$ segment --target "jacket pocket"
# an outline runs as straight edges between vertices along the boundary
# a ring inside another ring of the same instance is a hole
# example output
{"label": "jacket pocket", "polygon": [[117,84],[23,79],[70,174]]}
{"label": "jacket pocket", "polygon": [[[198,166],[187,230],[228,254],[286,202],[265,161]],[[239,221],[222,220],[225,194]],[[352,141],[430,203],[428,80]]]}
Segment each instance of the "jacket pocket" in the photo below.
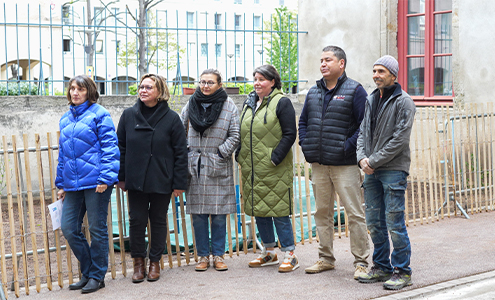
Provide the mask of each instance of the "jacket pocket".
{"label": "jacket pocket", "polygon": [[198,161],[199,155],[197,152],[191,151],[189,152],[188,153],[188,173],[189,177],[196,176],[197,178],[198,172]]}
{"label": "jacket pocket", "polygon": [[228,177],[229,175],[229,169],[228,159],[230,159],[231,158],[224,159],[220,158],[217,154],[209,153],[208,155],[203,157],[205,161],[204,163],[202,160],[202,164],[204,167],[202,170],[206,169],[206,175],[210,177]]}

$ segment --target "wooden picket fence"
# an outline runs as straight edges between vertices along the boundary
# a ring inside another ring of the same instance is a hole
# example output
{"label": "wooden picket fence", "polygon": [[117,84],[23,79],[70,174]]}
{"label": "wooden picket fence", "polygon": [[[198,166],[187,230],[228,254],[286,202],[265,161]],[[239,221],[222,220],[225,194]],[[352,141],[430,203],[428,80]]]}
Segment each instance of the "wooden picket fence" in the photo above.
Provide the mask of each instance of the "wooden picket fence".
{"label": "wooden picket fence", "polygon": [[[23,134],[21,146],[17,137],[1,137],[0,185],[2,189],[0,223],[1,297],[29,295],[33,287],[38,293],[43,287],[51,291],[54,283],[62,288],[75,281],[80,275],[78,264],[60,230],[53,230],[47,206],[56,200],[56,188],[54,184],[56,170],[58,137],[48,132],[47,136]],[[411,138],[411,151],[412,161],[406,197],[406,221],[409,226],[432,223],[447,217],[459,216],[464,217],[494,209],[493,171],[494,167],[493,103],[467,105],[461,108],[438,107],[418,108]],[[311,167],[304,159],[296,140],[294,147],[294,197],[292,221],[296,243],[302,244],[319,240],[311,217],[314,212],[310,181]],[[168,216],[167,253],[161,261],[161,267],[179,267],[197,260],[193,242],[188,236],[194,237],[190,216],[186,216],[184,198],[172,199]],[[120,274],[127,277],[127,270],[132,267],[132,261],[128,252],[114,250],[115,245],[124,250],[128,235],[126,225],[128,221],[126,193],[116,188],[114,201],[109,204],[108,224],[109,228],[109,271],[114,279]],[[239,187],[240,208],[238,213],[227,218],[227,233],[229,237],[228,253],[230,257],[259,249],[256,239],[255,220],[243,213],[242,198],[242,185],[238,183],[240,177],[236,166],[235,184]],[[348,236],[347,215],[341,216],[341,201],[337,198],[337,216],[336,237]],[[230,223],[241,221],[241,231]],[[118,228],[118,236],[113,235],[115,223]],[[113,220],[112,209],[116,210],[117,220]],[[182,249],[177,241],[181,238],[184,245]],[[176,241],[174,249],[171,244],[171,237]],[[84,230],[89,240],[88,226]]]}

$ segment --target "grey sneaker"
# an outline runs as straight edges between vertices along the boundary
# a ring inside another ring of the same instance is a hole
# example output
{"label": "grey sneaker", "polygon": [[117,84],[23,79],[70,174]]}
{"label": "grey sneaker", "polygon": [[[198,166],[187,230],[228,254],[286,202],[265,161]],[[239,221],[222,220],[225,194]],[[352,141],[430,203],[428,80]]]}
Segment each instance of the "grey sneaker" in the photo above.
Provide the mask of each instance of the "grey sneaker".
{"label": "grey sneaker", "polygon": [[387,273],[383,271],[374,265],[367,274],[362,275],[357,278],[358,281],[362,283],[374,283],[379,281],[381,282],[386,281],[390,279],[392,275],[392,273]]}
{"label": "grey sneaker", "polygon": [[356,280],[358,280],[358,278],[366,275],[367,274],[367,270],[365,266],[361,264],[358,264],[355,269],[354,276],[353,278]]}
{"label": "grey sneaker", "polygon": [[411,275],[401,272],[397,269],[395,269],[391,278],[384,283],[383,286],[386,289],[394,290],[398,290],[404,288],[405,286],[409,286],[412,285]]}

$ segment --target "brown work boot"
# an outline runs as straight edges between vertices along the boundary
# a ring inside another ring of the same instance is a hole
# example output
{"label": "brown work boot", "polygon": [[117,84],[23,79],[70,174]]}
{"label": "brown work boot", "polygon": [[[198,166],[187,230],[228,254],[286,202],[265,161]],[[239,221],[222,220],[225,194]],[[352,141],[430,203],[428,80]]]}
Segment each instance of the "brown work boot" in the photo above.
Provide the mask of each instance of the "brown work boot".
{"label": "brown work boot", "polygon": [[149,270],[147,278],[148,281],[157,281],[160,277],[160,268],[159,261],[155,261],[157,262],[150,262]]}
{"label": "brown work boot", "polygon": [[214,268],[218,271],[224,271],[228,270],[228,268],[224,261],[224,260],[223,256],[214,256],[214,261],[213,259],[214,264]]}
{"label": "brown work boot", "polygon": [[200,257],[199,261],[195,268],[196,271],[206,271],[210,265],[210,261],[208,256],[207,258],[206,256],[204,257]]}
{"label": "brown work boot", "polygon": [[140,257],[136,257],[138,258],[134,258],[134,273],[132,277],[132,282],[135,283],[139,283],[144,281],[144,278],[146,274],[145,267],[145,263],[144,258]]}

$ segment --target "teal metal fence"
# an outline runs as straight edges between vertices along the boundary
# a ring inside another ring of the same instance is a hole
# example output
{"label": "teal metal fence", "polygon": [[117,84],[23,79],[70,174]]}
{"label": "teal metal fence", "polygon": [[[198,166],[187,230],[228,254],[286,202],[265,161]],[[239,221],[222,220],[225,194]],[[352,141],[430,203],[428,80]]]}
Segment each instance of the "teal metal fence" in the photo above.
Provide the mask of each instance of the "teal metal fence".
{"label": "teal metal fence", "polygon": [[5,45],[0,50],[0,95],[62,95],[70,78],[81,73],[93,76],[101,94],[128,95],[137,91],[132,87],[144,73],[157,73],[166,77],[172,92],[182,93],[182,87],[194,85],[203,70],[213,68],[220,70],[227,85],[239,86],[241,94],[252,90],[252,73],[255,67],[267,63],[274,65],[281,75],[286,92],[296,92],[299,80],[298,53],[299,35],[307,32],[299,31],[297,14],[285,8],[278,9],[272,14],[261,14],[238,12],[160,10],[159,5],[145,11],[140,20],[140,11],[131,9],[126,5],[114,1],[107,4],[100,1],[100,7],[94,7],[88,12],[84,2],[58,6],[54,5],[44,6],[25,3],[4,3],[0,7],[0,40]]}

